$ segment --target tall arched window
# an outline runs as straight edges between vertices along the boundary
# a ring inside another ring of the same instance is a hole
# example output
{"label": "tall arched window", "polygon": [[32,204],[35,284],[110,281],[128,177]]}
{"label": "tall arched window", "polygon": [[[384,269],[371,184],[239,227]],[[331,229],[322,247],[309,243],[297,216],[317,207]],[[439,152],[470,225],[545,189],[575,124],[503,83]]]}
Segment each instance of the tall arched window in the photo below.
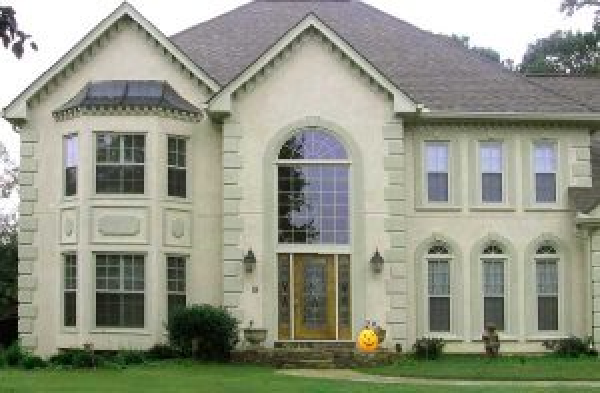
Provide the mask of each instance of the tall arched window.
{"label": "tall arched window", "polygon": [[550,242],[544,242],[537,246],[536,250],[535,259],[536,292],[537,310],[537,330],[542,331],[557,331],[559,328],[559,268],[558,270],[559,255],[556,245]]}
{"label": "tall arched window", "polygon": [[345,147],[331,134],[317,128],[306,128],[296,133],[282,145],[278,158],[278,189],[278,242],[284,244],[350,244],[349,186],[349,160]]}
{"label": "tall arched window", "polygon": [[428,248],[426,257],[427,263],[428,291],[428,330],[431,332],[450,332],[451,328],[451,271],[450,267],[451,255],[450,247],[445,242],[437,241]]}
{"label": "tall arched window", "polygon": [[507,258],[505,247],[497,241],[490,241],[484,245],[481,253],[483,304],[484,327],[491,325],[495,326],[499,330],[505,330],[505,276],[505,265]]}

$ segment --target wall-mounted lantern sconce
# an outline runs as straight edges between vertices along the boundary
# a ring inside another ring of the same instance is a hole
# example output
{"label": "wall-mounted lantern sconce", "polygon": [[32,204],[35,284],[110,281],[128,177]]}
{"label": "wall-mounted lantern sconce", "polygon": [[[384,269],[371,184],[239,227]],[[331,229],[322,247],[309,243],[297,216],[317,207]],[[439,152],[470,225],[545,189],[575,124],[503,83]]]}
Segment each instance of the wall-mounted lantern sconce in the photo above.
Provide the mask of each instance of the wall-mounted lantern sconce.
{"label": "wall-mounted lantern sconce", "polygon": [[381,273],[383,268],[384,260],[384,259],[379,252],[377,248],[375,252],[373,255],[370,260],[370,262],[373,272],[377,273]]}
{"label": "wall-mounted lantern sconce", "polygon": [[246,255],[244,256],[243,261],[246,273],[250,273],[253,271],[256,264],[256,258],[252,250],[253,249],[249,249]]}

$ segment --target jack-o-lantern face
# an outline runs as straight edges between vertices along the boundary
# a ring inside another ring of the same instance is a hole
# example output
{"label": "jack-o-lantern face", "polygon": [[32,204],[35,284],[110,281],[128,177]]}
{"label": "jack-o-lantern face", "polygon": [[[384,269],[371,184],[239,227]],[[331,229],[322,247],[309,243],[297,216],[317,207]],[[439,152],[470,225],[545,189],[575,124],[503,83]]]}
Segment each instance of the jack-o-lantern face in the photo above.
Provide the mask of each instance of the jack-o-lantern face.
{"label": "jack-o-lantern face", "polygon": [[358,348],[364,351],[368,352],[372,352],[376,350],[378,346],[378,338],[375,332],[371,329],[365,327],[359,334],[357,342]]}

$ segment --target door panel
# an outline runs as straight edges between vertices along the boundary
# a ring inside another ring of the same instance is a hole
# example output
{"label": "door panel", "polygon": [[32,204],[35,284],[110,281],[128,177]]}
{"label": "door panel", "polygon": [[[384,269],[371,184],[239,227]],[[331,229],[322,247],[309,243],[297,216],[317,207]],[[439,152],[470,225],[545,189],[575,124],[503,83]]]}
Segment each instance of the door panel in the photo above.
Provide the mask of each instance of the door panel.
{"label": "door panel", "polygon": [[297,254],[293,256],[294,276],[294,327],[295,339],[318,339],[323,340],[336,339],[336,309],[335,267],[333,255]]}

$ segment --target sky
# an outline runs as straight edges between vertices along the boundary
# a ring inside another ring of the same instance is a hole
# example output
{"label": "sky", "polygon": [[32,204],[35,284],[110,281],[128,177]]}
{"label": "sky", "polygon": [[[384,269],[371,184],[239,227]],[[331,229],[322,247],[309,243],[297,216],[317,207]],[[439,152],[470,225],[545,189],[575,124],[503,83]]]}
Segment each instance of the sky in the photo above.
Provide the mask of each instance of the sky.
{"label": "sky", "polygon": [[[471,45],[495,48],[502,57],[520,61],[529,43],[546,36],[558,29],[586,30],[591,26],[593,17],[591,11],[582,11],[570,18],[558,11],[561,0],[506,0],[498,1],[462,0],[363,0],[367,3],[423,29],[437,33],[465,35],[471,37]],[[1,74],[0,106],[4,107],[73,46],[100,21],[120,5],[121,0],[3,0],[1,4],[15,7],[20,28],[33,36],[40,49],[36,52],[27,50],[22,60],[16,60],[10,51],[0,51]],[[241,0],[129,0],[131,4],[159,29],[168,36],[193,25],[212,18],[246,2]],[[7,147],[14,161],[18,162],[18,134],[14,133],[8,123],[0,119],[0,139]]]}

